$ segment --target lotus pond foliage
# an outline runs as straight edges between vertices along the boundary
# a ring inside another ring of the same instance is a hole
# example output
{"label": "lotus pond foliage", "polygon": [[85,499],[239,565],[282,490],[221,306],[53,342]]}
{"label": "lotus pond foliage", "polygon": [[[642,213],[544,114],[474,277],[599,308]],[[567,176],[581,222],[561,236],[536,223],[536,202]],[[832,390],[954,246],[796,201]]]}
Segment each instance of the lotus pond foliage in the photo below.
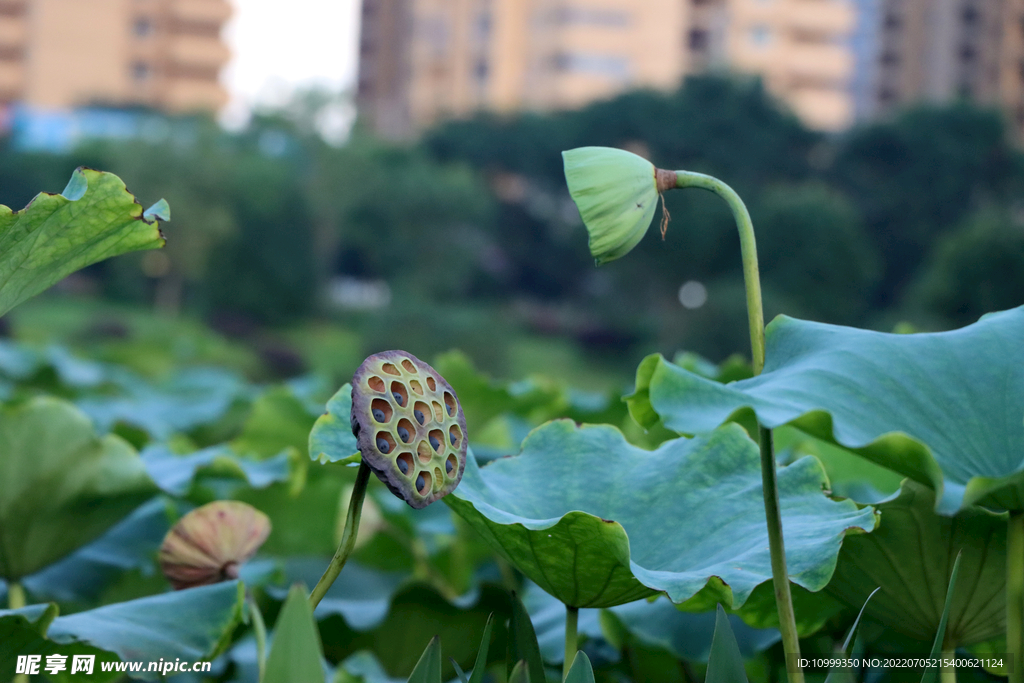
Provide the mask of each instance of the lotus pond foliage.
{"label": "lotus pond foliage", "polygon": [[[349,364],[343,386],[316,376],[266,384],[222,367],[172,367],[173,380],[153,380],[125,364],[82,357],[67,349],[0,340],[0,595],[0,681],[162,680],[163,672],[111,669],[130,662],[209,662],[208,672],[174,672],[169,680],[272,683],[611,682],[929,681],[1024,679],[1024,498],[1019,491],[1024,449],[1024,307],[997,312],[952,332],[896,335],[780,317],[764,327],[752,221],[737,193],[710,175],[662,171],[630,152],[586,147],[564,154],[567,183],[590,234],[591,255],[601,264],[624,258],[643,239],[663,193],[677,186],[710,190],[726,201],[739,227],[752,363],[651,355],[639,364],[633,389],[593,395],[542,377],[507,383],[486,377],[455,351],[424,362],[406,350],[383,351]],[[42,195],[21,213],[0,209],[0,314],[77,269],[123,252],[162,247],[166,202],[144,212],[116,176],[82,168],[62,195]],[[985,668],[800,667],[797,659],[988,654]],[[95,658],[95,672],[25,672],[25,654],[60,663],[79,654]],[[687,226],[671,222],[666,238],[686,240]]]}

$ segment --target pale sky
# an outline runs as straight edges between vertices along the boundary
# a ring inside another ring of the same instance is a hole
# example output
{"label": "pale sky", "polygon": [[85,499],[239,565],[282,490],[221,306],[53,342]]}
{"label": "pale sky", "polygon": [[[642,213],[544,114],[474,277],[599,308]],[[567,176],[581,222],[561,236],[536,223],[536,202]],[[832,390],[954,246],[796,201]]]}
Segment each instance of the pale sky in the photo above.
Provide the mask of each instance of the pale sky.
{"label": "pale sky", "polygon": [[226,125],[240,125],[246,120],[248,110],[255,104],[272,104],[284,102],[294,89],[309,86],[322,86],[336,91],[353,86],[356,76],[359,0],[230,0],[235,12],[225,31],[225,37],[234,55],[223,76],[232,99],[222,118]]}

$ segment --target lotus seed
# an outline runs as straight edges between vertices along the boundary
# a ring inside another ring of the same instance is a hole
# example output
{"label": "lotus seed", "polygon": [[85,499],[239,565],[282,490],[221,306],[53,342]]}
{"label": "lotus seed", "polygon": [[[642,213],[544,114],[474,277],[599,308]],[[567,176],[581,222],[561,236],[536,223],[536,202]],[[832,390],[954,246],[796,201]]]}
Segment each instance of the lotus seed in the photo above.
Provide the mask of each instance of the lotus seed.
{"label": "lotus seed", "polygon": [[446,462],[446,471],[449,475],[453,471],[454,467],[451,461],[449,460],[447,461]]}
{"label": "lotus seed", "polygon": [[416,485],[417,490],[422,490],[425,485],[425,481],[422,474],[417,476]]}
{"label": "lotus seed", "polygon": [[404,400],[401,394],[397,392],[393,392],[393,395],[396,402],[399,406],[403,406],[404,404]]}
{"label": "lotus seed", "polygon": [[419,424],[423,425],[425,420],[424,421],[424,416],[422,412],[419,410],[415,410],[414,415]]}
{"label": "lotus seed", "polygon": [[454,416],[455,412],[455,409],[453,405],[447,405],[447,411],[449,416]]}
{"label": "lotus seed", "polygon": [[455,445],[457,440],[456,436],[454,432],[450,433],[450,441],[452,445]]}
{"label": "lotus seed", "polygon": [[400,457],[397,462],[399,468],[402,474],[407,474],[408,472],[409,466],[406,460]]}
{"label": "lotus seed", "polygon": [[401,426],[397,428],[397,432],[400,438],[404,443],[408,443],[410,438],[408,432],[406,428]]}
{"label": "lotus seed", "polygon": [[436,437],[432,435],[429,438],[431,446],[435,451],[439,448],[440,444]]}
{"label": "lotus seed", "polygon": [[373,409],[372,413],[375,420],[382,423],[385,422],[385,415],[383,411],[379,409]]}
{"label": "lotus seed", "polygon": [[377,446],[379,451],[384,454],[388,453],[390,449],[389,443],[384,439],[377,439]]}

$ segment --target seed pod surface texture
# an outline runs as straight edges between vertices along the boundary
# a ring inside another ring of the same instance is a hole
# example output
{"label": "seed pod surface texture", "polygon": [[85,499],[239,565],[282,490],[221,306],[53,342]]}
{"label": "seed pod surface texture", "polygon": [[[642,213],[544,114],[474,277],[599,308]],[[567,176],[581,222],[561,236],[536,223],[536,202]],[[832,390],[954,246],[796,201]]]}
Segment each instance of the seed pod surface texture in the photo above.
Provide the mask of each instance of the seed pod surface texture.
{"label": "seed pod surface texture", "polygon": [[351,423],[363,461],[392,492],[414,508],[422,508],[450,493],[458,484],[464,472],[467,448],[467,432],[464,414],[455,392],[445,379],[430,366],[407,352],[394,350],[382,352],[368,357],[357,370],[352,380],[352,408]]}
{"label": "seed pod surface texture", "polygon": [[237,578],[240,566],[252,557],[267,538],[271,529],[269,518],[248,504],[236,501],[214,501],[191,511],[181,518],[167,533],[159,551],[159,561],[161,569],[175,590],[210,584]]}

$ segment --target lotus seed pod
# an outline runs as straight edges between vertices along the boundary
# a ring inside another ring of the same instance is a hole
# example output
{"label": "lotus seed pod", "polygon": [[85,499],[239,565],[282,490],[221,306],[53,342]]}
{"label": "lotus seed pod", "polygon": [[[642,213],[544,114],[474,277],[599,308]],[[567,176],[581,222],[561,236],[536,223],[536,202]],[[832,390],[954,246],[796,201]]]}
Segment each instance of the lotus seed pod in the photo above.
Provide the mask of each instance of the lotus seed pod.
{"label": "lotus seed pod", "polygon": [[467,432],[464,414],[455,392],[445,379],[430,366],[409,353],[395,350],[382,352],[368,357],[357,370],[352,380],[352,406],[351,423],[363,461],[392,492],[414,508],[422,508],[454,490],[463,476],[467,450]]}
{"label": "lotus seed pod", "polygon": [[268,537],[271,527],[268,517],[248,504],[235,501],[215,501],[191,511],[180,519],[167,533],[159,550],[159,561],[161,569],[175,590],[211,584],[237,578],[240,566],[252,557]]}

